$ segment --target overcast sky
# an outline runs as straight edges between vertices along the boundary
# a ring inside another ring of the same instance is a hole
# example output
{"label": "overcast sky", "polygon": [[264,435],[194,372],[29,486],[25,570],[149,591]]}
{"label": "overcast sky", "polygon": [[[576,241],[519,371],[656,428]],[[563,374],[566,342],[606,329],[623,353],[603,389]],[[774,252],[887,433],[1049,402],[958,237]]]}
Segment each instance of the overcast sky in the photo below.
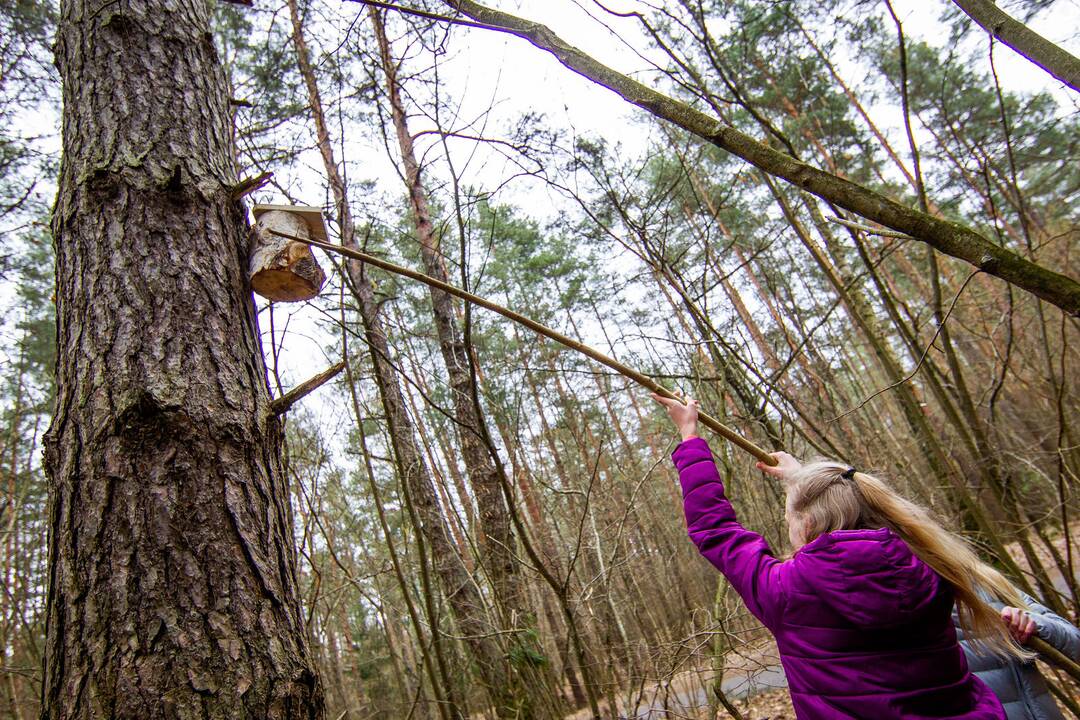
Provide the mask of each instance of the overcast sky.
{"label": "overcast sky", "polygon": [[[485,135],[500,137],[526,112],[543,113],[547,123],[587,136],[600,136],[623,147],[626,158],[643,152],[657,131],[645,112],[632,107],[611,92],[572,73],[547,54],[518,38],[485,30],[459,28],[454,31],[450,57],[444,62],[444,92],[460,105],[460,118],[483,118]],[[591,0],[490,0],[492,5],[547,24],[560,36],[611,66],[652,85],[655,77],[646,60],[667,64],[660,54],[650,49],[635,20],[608,16]],[[320,370],[327,362],[324,350],[329,338],[318,331],[315,309],[295,304],[275,311],[276,329],[289,325],[282,359],[288,384],[298,382]],[[394,197],[402,188],[385,147],[368,133],[349,134],[344,150],[352,178],[375,181],[378,196]],[[1006,89],[1022,92],[1044,89],[1054,92],[1064,112],[1077,112],[1080,98],[1008,48],[1000,45],[996,54],[999,74]],[[893,0],[909,36],[940,45],[946,41],[947,29],[939,21],[946,4],[940,0]],[[1043,12],[1030,23],[1036,31],[1080,55],[1080,0],[1059,0],[1052,12]],[[494,186],[514,171],[498,153],[474,153],[471,145],[460,141],[452,146],[460,172],[466,164],[471,183]],[[546,218],[561,200],[536,182],[507,185],[499,200],[516,203],[536,218]],[[325,199],[318,156],[310,155],[284,179],[307,203],[320,204]],[[364,9],[344,1],[329,24],[343,30]],[[855,87],[863,73],[848,57],[832,58]],[[634,0],[611,0],[604,5],[618,12],[649,9]],[[47,112],[26,117],[27,134],[54,118]],[[899,134],[899,115],[886,107],[878,119]],[[285,202],[270,191],[257,197],[262,202]],[[985,44],[985,34],[972,32],[968,41]],[[414,123],[413,132],[431,127],[421,118]],[[333,47],[338,42],[332,37],[320,37],[324,46]],[[41,192],[50,202],[54,188],[42,187]],[[264,335],[270,330],[265,312],[261,319]],[[59,149],[56,136],[42,145]],[[288,19],[279,14],[278,23]]]}
{"label": "overcast sky", "polygon": [[[624,147],[627,158],[644,151],[657,129],[645,112],[631,106],[611,92],[569,71],[552,57],[519,38],[486,30],[458,28],[443,70],[444,92],[460,105],[460,118],[483,118],[484,135],[497,137],[526,112],[541,112],[549,123],[585,135],[597,135]],[[549,25],[561,37],[609,65],[651,84],[655,78],[647,60],[665,65],[663,56],[650,49],[635,20],[607,16],[590,0],[493,0],[492,5]],[[1021,92],[1047,89],[1058,97],[1064,113],[1077,111],[1077,96],[1009,48],[999,45],[994,56],[1004,89]],[[292,382],[299,381],[321,361],[320,335],[309,328],[310,313],[298,307],[277,310],[293,317],[289,329],[301,332],[286,343],[285,366]],[[354,174],[375,181],[381,192],[399,193],[400,183],[383,146],[359,134],[344,147]],[[946,4],[937,0],[894,0],[893,4],[910,38],[923,39],[940,46],[947,41],[948,29],[939,21]],[[1044,12],[1029,24],[1037,31],[1079,54],[1080,1],[1059,0],[1053,12]],[[467,161],[469,181],[494,186],[514,170],[496,153],[475,153],[471,143],[459,142],[452,145],[459,173]],[[538,183],[518,182],[500,190],[500,200],[521,205],[529,214],[542,219],[559,207],[560,199]],[[876,120],[897,134],[897,147],[907,147],[901,136],[899,108],[878,108]],[[852,86],[858,87],[865,73],[852,60],[841,55],[833,58]],[[605,6],[614,11],[648,10],[643,4],[629,0],[613,0]],[[344,27],[358,12],[356,6],[344,2],[340,19]],[[986,44],[986,35],[980,31],[969,34],[969,43]],[[413,121],[413,132],[432,126],[422,118]],[[317,194],[310,201],[317,204],[321,195]],[[308,165],[318,167],[317,158]]]}

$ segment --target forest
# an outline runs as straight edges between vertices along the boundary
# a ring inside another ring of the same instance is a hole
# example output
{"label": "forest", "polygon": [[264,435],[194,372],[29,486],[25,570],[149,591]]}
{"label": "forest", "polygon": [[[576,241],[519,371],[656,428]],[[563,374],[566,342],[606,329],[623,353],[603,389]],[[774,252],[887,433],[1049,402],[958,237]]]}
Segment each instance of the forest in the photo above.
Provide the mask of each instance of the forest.
{"label": "forest", "polygon": [[[1080,8],[1070,0],[60,0],[0,0],[0,718],[536,719],[647,718],[794,720],[776,643],[728,580],[688,541],[672,423],[649,393],[699,400],[719,474],[743,525],[761,534],[780,558],[792,556],[783,483],[754,466],[778,450],[870,470],[972,544],[980,558],[1059,617],[1079,623],[1080,350]],[[1080,718],[1080,667],[1046,656],[1038,664],[1061,711]]]}

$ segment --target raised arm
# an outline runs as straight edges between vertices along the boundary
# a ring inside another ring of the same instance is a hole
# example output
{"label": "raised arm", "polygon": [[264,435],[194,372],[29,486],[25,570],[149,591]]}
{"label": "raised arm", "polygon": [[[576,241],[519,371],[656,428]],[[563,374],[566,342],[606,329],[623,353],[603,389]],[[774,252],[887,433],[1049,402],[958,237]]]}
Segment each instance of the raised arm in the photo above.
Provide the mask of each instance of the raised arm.
{"label": "raised arm", "polygon": [[780,581],[782,563],[776,559],[764,538],[739,524],[732,506],[727,497],[711,452],[706,442],[696,435],[696,402],[682,403],[653,395],[665,406],[684,439],[672,455],[680,476],[688,534],[703,555],[726,576],[752,613],[767,626],[772,625],[782,604]]}
{"label": "raised arm", "polygon": [[782,602],[779,580],[781,562],[774,557],[770,547],[762,536],[743,527],[738,521],[732,505],[727,498],[709,447],[702,438],[692,437],[680,444],[672,455],[680,476],[688,534],[703,556],[723,573],[743,599],[751,613],[767,626],[771,625]]}

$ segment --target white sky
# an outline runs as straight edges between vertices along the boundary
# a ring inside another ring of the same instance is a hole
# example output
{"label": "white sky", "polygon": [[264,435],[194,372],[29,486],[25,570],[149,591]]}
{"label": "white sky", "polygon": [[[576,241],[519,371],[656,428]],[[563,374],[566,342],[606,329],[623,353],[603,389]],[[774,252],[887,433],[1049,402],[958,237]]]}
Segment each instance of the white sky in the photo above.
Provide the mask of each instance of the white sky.
{"label": "white sky", "polygon": [[[519,38],[490,31],[458,27],[453,36],[450,57],[443,66],[444,94],[460,105],[459,118],[483,118],[485,136],[501,137],[526,112],[542,114],[549,125],[570,129],[582,136],[600,136],[625,148],[624,156],[632,157],[644,151],[658,127],[647,113],[629,105],[615,94],[575,74],[549,55]],[[489,0],[492,5],[550,26],[558,35],[605,63],[648,84],[655,84],[656,74],[637,53],[662,66],[669,64],[661,52],[652,50],[636,19],[606,16],[589,0]],[[1004,89],[1022,92],[1046,89],[1052,92],[1066,111],[1080,111],[1080,97],[1007,47],[999,44],[995,57]],[[382,144],[364,133],[346,143],[346,159],[359,168],[359,175],[377,182],[380,192],[399,192],[400,183]],[[938,22],[946,3],[939,0],[897,0],[893,3],[909,37],[943,45],[949,30]],[[1080,55],[1080,0],[1058,0],[1053,12],[1044,12],[1030,23],[1035,30]],[[481,151],[468,168],[470,180],[495,186],[512,171],[498,156]],[[537,185],[508,189],[506,200],[515,200],[536,217],[545,217],[557,202]],[[832,58],[850,85],[857,89],[863,72],[853,60],[842,55]],[[900,132],[898,103],[874,114],[881,127]],[[604,5],[617,12],[648,9],[637,0],[614,0]],[[364,9],[343,1],[338,19],[343,27]],[[471,143],[450,141],[458,157],[458,171],[473,151]],[[423,118],[412,119],[414,133],[433,126]],[[979,30],[970,34],[969,41],[985,44],[985,34]],[[618,33],[618,38],[585,11],[586,7]],[[332,48],[337,42],[332,36],[323,38],[324,44]],[[316,156],[307,166],[321,168]],[[988,69],[983,51],[978,60]],[[906,147],[906,141],[897,141],[896,147]]]}
{"label": "white sky", "polygon": [[[567,70],[552,57],[515,37],[483,30],[457,28],[445,70],[445,92],[461,103],[460,117],[479,117],[493,105],[485,127],[485,135],[499,137],[526,112],[542,113],[549,124],[573,129],[577,134],[604,137],[611,143],[621,145],[627,158],[643,153],[657,129],[645,112],[631,106],[611,92]],[[651,84],[655,79],[644,60],[586,13],[585,9],[602,18],[639,52],[663,66],[666,62],[659,52],[651,51],[635,20],[607,16],[590,0],[490,0],[492,5],[548,25],[560,36],[611,66]],[[279,331],[288,319],[289,334],[281,358],[287,385],[297,383],[328,365],[324,349],[330,339],[319,330],[316,311],[300,304],[276,309],[276,325]],[[401,185],[383,145],[366,133],[356,133],[344,146],[352,180],[376,180],[379,196],[400,199]],[[1058,98],[1064,113],[1080,110],[1080,98],[1004,45],[995,53],[1004,89],[1021,92],[1048,89]],[[1044,12],[1030,23],[1034,30],[1080,55],[1080,0],[1059,0],[1052,12]],[[893,0],[909,36],[942,45],[948,32],[938,21],[945,4],[942,0]],[[510,185],[499,200],[519,204],[526,213],[545,219],[563,201],[538,182]],[[320,185],[318,156],[310,155],[286,180],[309,204],[320,204],[325,195]],[[482,154],[472,160],[470,182],[494,185],[512,171],[498,155]],[[364,8],[342,1],[337,18],[332,1],[325,8],[341,29]],[[849,59],[836,56],[835,60],[851,85],[858,87],[861,70]],[[613,0],[605,4],[614,11],[648,10],[636,0]],[[460,171],[472,149],[466,142],[453,145]],[[325,407],[315,395],[306,404],[315,411],[339,414],[342,408]],[[899,133],[899,116],[880,118],[883,125]],[[256,196],[260,202],[285,202],[281,196],[267,193]],[[43,116],[39,113],[27,117],[27,126],[41,127]],[[968,41],[985,43],[985,35],[976,29]],[[413,126],[414,132],[431,126],[418,119]],[[337,45],[333,36],[321,38],[326,47]],[[264,335],[270,331],[265,312],[261,319]],[[58,150],[57,137],[44,145]],[[891,109],[886,107],[877,114],[887,117]],[[255,0],[259,6],[271,7],[265,0]],[[52,187],[42,191],[51,201]],[[264,340],[269,355],[269,337]]]}
{"label": "white sky", "polygon": [[[649,116],[607,90],[569,71],[551,56],[516,37],[478,29],[457,28],[445,70],[445,93],[461,104],[460,117],[480,117],[493,105],[485,121],[485,135],[497,137],[525,112],[543,113],[548,123],[572,129],[580,135],[601,136],[624,147],[626,158],[643,153],[657,129]],[[491,5],[546,24],[563,38],[607,64],[652,85],[654,75],[636,51],[663,66],[667,63],[658,51],[652,51],[636,20],[607,17],[589,0],[492,0]],[[994,55],[1004,89],[1021,92],[1045,89],[1054,93],[1065,112],[1076,112],[1078,96],[1004,45],[999,45]],[[377,180],[379,191],[391,197],[402,188],[383,146],[364,137],[346,145],[352,175]],[[924,39],[940,47],[947,39],[949,29],[938,21],[946,3],[936,0],[893,0],[909,39]],[[1034,30],[1079,54],[1080,0],[1059,0],[1053,12],[1044,12],[1030,23]],[[324,363],[319,333],[311,329],[289,339],[282,359],[291,382],[300,381]],[[499,200],[515,202],[534,217],[545,218],[564,201],[538,182],[521,182],[501,192]],[[494,185],[512,171],[496,156],[481,153],[470,168],[470,181]],[[898,107],[877,108],[876,120],[896,134],[896,147],[904,148]],[[849,84],[857,88],[864,73],[850,58],[833,57]],[[648,10],[635,0],[613,0],[605,5],[614,11]],[[277,310],[296,315],[290,328],[309,328],[303,317],[311,313],[298,307]],[[454,144],[459,172],[472,149],[469,143]],[[584,7],[605,20],[626,42],[621,41],[585,12]],[[344,2],[341,17],[345,23],[362,10]],[[968,42],[986,43],[986,35],[976,28]],[[413,132],[430,127],[422,118],[413,121]],[[322,41],[332,47],[332,37]],[[317,158],[308,164],[318,168]],[[323,196],[317,192],[311,201]]]}

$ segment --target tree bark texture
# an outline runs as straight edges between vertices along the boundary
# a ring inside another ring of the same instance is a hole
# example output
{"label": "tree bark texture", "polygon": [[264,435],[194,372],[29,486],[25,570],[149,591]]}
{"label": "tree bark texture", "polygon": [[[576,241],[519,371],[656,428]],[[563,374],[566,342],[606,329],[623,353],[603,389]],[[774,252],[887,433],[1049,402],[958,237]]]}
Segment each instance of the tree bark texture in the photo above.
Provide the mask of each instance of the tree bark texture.
{"label": "tree bark texture", "polygon": [[236,177],[227,85],[209,30],[209,5],[202,1],[70,0],[63,2],[55,55],[63,81],[63,158],[53,225],[56,248],[58,349],[56,409],[46,444],[46,467],[50,478],[47,628],[43,686],[44,718],[322,718],[322,690],[300,614],[289,494],[280,459],[281,429],[271,410],[252,297],[246,282],[249,244],[244,210],[229,194]]}
{"label": "tree bark texture", "polygon": [[1080,282],[1031,261],[998,245],[966,226],[929,215],[841,177],[811,166],[752,138],[739,130],[610,68],[563,40],[546,26],[467,0],[442,0],[446,4],[482,25],[518,36],[552,55],[569,69],[614,92],[627,101],[737,156],[769,174],[778,177],[831,203],[885,226],[910,235],[946,254],[965,261],[984,271],[1030,292],[1073,316],[1080,316]]}

